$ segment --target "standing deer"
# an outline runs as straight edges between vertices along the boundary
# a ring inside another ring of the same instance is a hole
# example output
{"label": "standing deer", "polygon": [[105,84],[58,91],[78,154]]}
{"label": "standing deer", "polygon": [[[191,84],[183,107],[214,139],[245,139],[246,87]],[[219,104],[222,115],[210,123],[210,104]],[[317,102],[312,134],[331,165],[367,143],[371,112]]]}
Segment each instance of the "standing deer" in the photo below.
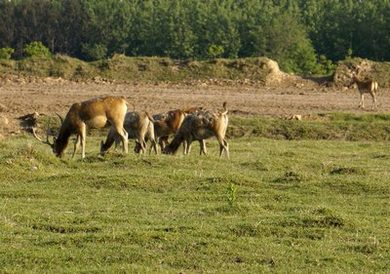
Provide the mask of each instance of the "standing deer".
{"label": "standing deer", "polygon": [[204,140],[214,136],[216,137],[220,145],[220,158],[225,151],[227,158],[229,158],[229,147],[225,137],[228,124],[228,111],[226,105],[226,102],[223,103],[224,112],[212,113],[208,111],[200,111],[186,116],[181,126],[178,130],[173,140],[163,151],[166,154],[174,154],[182,142],[184,145],[185,154],[188,154],[192,143],[195,140],[199,141],[200,145],[200,154],[207,154],[206,148]]}
{"label": "standing deer", "polygon": [[87,127],[92,128],[104,128],[108,121],[111,125],[111,130],[115,131],[120,136],[124,152],[128,154],[128,135],[123,126],[127,109],[127,101],[122,97],[116,97],[110,96],[106,97],[93,99],[79,103],[74,103],[70,108],[64,120],[59,116],[61,120],[61,126],[57,138],[54,138],[54,142],[50,142],[47,135],[46,141],[42,141],[36,134],[34,130],[33,132],[34,136],[39,140],[51,146],[54,152],[57,157],[62,157],[67,146],[71,135],[76,133],[76,140],[74,144],[74,149],[72,157],[74,157],[77,149],[81,142],[82,152],[82,159],[85,159],[85,147],[86,131]]}
{"label": "standing deer", "polygon": [[[153,149],[157,155],[157,144],[155,138],[153,119],[147,112],[127,112],[124,123],[124,127],[128,134],[128,138],[135,139],[136,141],[136,145],[134,149],[135,153],[146,153],[146,141],[150,139]],[[117,144],[119,141],[119,137],[113,129],[111,128],[107,136],[106,141],[101,141],[101,146],[100,153],[103,155],[109,150],[113,143]]]}
{"label": "standing deer", "polygon": [[376,109],[377,107],[377,102],[376,95],[378,91],[378,84],[376,81],[372,80],[360,80],[358,76],[360,74],[360,70],[358,68],[357,73],[352,71],[352,81],[349,87],[351,87],[356,84],[358,90],[360,94],[360,99],[359,108],[365,109],[364,108],[364,95],[365,93],[369,93],[372,97],[373,102],[372,109]]}
{"label": "standing deer", "polygon": [[191,108],[171,110],[165,113],[153,115],[153,119],[156,137],[160,146],[162,152],[168,143],[168,140],[171,135],[175,134],[180,127],[186,115],[195,113],[203,110],[203,107],[191,107]]}

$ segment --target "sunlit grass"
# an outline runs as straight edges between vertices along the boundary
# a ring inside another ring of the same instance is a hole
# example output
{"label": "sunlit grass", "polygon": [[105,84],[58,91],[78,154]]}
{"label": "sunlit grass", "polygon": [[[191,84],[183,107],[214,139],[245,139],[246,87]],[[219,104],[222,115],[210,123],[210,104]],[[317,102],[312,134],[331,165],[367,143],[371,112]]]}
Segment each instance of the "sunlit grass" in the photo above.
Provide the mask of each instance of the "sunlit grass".
{"label": "sunlit grass", "polygon": [[48,147],[28,136],[0,141],[0,269],[5,272],[24,271],[72,272],[76,271],[141,272],[248,272],[257,273],[266,271],[287,272],[384,272],[388,270],[390,258],[389,214],[390,188],[390,151],[388,142],[302,141],[273,140],[251,137],[230,140],[231,160],[217,158],[218,145],[215,140],[208,143],[209,155],[200,157],[195,143],[191,155],[123,155],[119,152],[112,152],[102,158],[98,154],[100,136],[87,137],[86,159],[81,162],[79,153],[72,161],[69,151],[64,160],[55,158]]}

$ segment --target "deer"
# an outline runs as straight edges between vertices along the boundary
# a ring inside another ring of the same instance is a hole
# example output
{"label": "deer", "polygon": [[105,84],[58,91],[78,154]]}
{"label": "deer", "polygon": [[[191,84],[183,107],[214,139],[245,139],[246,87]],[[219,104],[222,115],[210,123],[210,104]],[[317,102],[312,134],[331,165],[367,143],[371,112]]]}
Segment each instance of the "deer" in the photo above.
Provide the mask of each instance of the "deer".
{"label": "deer", "polygon": [[71,135],[76,133],[76,137],[72,158],[74,158],[76,152],[81,142],[81,159],[85,158],[86,133],[87,127],[100,129],[105,127],[108,122],[111,126],[111,130],[115,132],[120,137],[124,153],[128,153],[128,134],[124,128],[123,124],[127,110],[127,102],[124,97],[107,96],[102,98],[97,98],[77,103],[72,104],[64,119],[58,114],[61,121],[61,124],[58,135],[50,143],[48,133],[45,142],[36,134],[35,130],[33,130],[34,137],[51,147],[55,155],[60,158],[63,156]]}
{"label": "deer", "polygon": [[190,107],[192,108],[171,110],[165,113],[153,115],[155,132],[155,134],[162,152],[166,146],[169,142],[168,141],[169,137],[177,132],[186,116],[186,115],[200,111],[204,108],[200,107]]}
{"label": "deer", "polygon": [[[157,155],[157,143],[155,137],[153,119],[147,112],[137,112],[127,112],[124,123],[124,127],[128,134],[128,139],[136,139],[136,145],[134,149],[135,153],[146,153],[146,141],[149,140],[151,141],[153,150]],[[109,150],[113,143],[118,144],[120,140],[115,130],[111,128],[104,143],[102,140],[101,143],[101,147],[100,152],[102,156]]]}
{"label": "deer", "polygon": [[171,143],[162,151],[166,154],[174,154],[178,149],[182,142],[184,145],[185,154],[189,154],[191,143],[195,140],[199,141],[200,145],[200,155],[207,154],[205,139],[215,136],[219,142],[220,148],[219,156],[222,157],[224,151],[228,159],[229,157],[229,148],[227,140],[225,139],[228,123],[228,111],[226,105],[226,101],[223,104],[224,111],[222,112],[212,113],[208,111],[200,111],[186,116],[182,124]]}
{"label": "deer", "polygon": [[358,75],[360,74],[360,70],[358,67],[357,72],[357,74],[354,70],[351,75],[352,77],[352,81],[348,88],[350,88],[356,84],[358,90],[360,94],[360,100],[359,105],[358,107],[363,109],[365,108],[364,103],[364,97],[365,93],[369,93],[372,97],[373,103],[372,108],[373,110],[377,108],[377,102],[376,95],[378,91],[378,82],[377,82],[373,80],[363,80],[359,79]]}

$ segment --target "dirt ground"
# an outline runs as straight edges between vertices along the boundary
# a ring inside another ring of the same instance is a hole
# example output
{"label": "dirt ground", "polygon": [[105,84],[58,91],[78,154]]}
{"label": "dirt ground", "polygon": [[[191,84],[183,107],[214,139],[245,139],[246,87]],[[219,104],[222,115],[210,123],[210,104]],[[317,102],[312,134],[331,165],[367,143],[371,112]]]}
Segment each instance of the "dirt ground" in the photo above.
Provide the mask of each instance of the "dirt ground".
{"label": "dirt ground", "polygon": [[[140,84],[110,83],[102,81],[83,83],[51,78],[30,80],[20,79],[9,81],[0,81],[0,137],[21,133],[20,122],[17,118],[24,115],[36,112],[42,114],[53,114],[57,112],[64,116],[72,103],[96,97],[107,95],[118,95],[125,96],[132,105],[128,110],[146,110],[153,114],[173,109],[195,106],[203,106],[209,109],[220,109],[223,101],[227,101],[232,115],[262,115],[284,117],[296,114],[304,115],[331,112],[371,112],[371,97],[366,94],[366,110],[358,109],[359,95],[357,90],[326,88],[315,85],[309,85],[285,87],[266,87],[258,85],[226,83],[221,85],[205,83],[161,84]],[[390,94],[389,90],[380,89],[378,97],[379,107],[377,112],[390,112]]]}

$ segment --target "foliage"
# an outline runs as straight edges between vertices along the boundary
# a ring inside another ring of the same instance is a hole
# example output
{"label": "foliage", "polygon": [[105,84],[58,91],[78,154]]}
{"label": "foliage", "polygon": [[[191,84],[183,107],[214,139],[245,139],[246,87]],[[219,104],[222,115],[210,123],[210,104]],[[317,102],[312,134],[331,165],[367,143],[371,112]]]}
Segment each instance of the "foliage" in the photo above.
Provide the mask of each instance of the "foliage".
{"label": "foliage", "polygon": [[386,0],[371,1],[319,0],[283,0],[279,1],[259,0],[236,1],[230,0],[212,0],[208,1],[190,0],[185,1],[161,0],[130,1],[94,0],[47,0],[39,1],[28,0],[24,1],[0,1],[0,47],[11,47],[15,49],[15,57],[23,57],[23,48],[28,41],[40,41],[49,47],[51,52],[65,54],[86,60],[94,60],[119,53],[131,56],[157,56],[181,59],[227,58],[265,56],[278,60],[283,70],[306,74],[330,73],[333,68],[332,64],[347,57],[360,57],[378,61],[390,60],[390,38],[388,30],[390,23],[390,2]]}
{"label": "foliage", "polygon": [[231,208],[232,207],[236,206],[237,194],[237,189],[238,189],[236,185],[232,183],[231,183],[227,190],[227,198],[228,204]]}
{"label": "foliage", "polygon": [[221,57],[224,52],[224,48],[223,47],[219,45],[213,45],[215,44],[208,46],[207,54],[208,58],[214,59],[215,58]]}
{"label": "foliage", "polygon": [[14,49],[7,47],[5,48],[0,48],[0,59],[3,59],[7,60],[11,59],[12,54],[14,53]]}
{"label": "foliage", "polygon": [[43,45],[43,43],[38,41],[34,41],[26,45],[23,50],[26,56],[29,57],[50,57],[51,55],[50,51],[47,47]]}
{"label": "foliage", "polygon": [[84,59],[90,61],[94,61],[104,59],[107,55],[107,48],[105,45],[101,44],[92,44],[94,45],[88,44],[82,44],[82,49],[81,49],[84,55]]}

